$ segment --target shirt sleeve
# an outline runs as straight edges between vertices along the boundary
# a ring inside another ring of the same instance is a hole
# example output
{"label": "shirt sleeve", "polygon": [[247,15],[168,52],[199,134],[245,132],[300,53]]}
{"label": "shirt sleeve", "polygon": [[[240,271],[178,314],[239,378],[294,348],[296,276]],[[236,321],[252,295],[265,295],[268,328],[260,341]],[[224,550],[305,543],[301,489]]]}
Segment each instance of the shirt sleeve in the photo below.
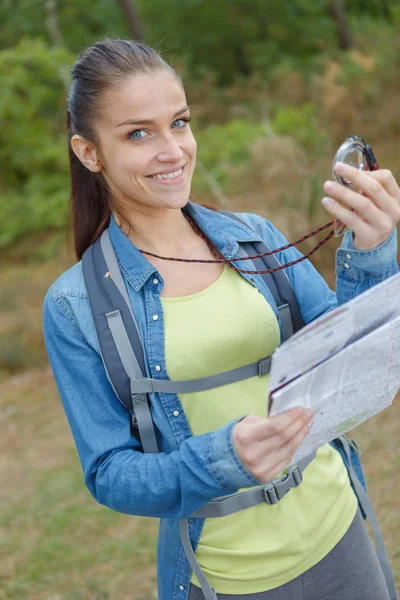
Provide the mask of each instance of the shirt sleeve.
{"label": "shirt sleeve", "polygon": [[395,228],[388,239],[377,247],[371,250],[358,250],[354,248],[352,232],[346,230],[341,246],[337,251],[336,258],[337,296],[339,304],[347,301],[380,282],[397,273],[399,270],[397,259],[397,231]]}
{"label": "shirt sleeve", "polygon": [[46,348],[59,392],[80,458],[87,487],[97,501],[119,512],[161,518],[184,518],[214,498],[235,492],[242,487],[249,487],[261,483],[248,472],[239,460],[232,443],[232,430],[239,418],[215,431],[187,439],[172,453],[144,454],[138,441],[131,435],[129,414],[122,405],[109,382],[100,356],[86,341],[64,299],[55,299],[48,291],[44,303],[44,333]]}

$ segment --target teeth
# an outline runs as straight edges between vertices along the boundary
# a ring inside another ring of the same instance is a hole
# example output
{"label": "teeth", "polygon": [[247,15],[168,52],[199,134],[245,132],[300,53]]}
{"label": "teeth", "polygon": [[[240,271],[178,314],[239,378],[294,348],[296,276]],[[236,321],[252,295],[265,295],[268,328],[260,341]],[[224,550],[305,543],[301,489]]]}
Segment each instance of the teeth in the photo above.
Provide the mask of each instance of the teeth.
{"label": "teeth", "polygon": [[151,176],[151,178],[154,178],[159,180],[166,179],[173,179],[178,177],[182,174],[183,170],[181,167],[178,171],[172,173],[164,174],[159,174]]}

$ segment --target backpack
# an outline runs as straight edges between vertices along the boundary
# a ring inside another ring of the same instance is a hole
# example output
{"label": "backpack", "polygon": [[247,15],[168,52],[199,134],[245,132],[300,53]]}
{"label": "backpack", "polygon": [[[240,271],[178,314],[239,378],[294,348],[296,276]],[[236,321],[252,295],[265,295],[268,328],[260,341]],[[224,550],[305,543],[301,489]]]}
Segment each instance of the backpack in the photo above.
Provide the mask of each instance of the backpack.
{"label": "backpack", "polygon": [[[178,381],[151,379],[146,376],[144,353],[137,324],[107,228],[97,241],[88,248],[82,258],[82,268],[102,359],[107,376],[117,396],[131,417],[131,432],[141,444],[144,452],[158,453],[157,434],[150,413],[150,392],[187,393],[206,390],[255,376],[263,376],[270,371],[271,357],[266,357],[255,363],[196,380]],[[301,484],[303,471],[315,457],[315,452],[288,469],[283,476],[254,489],[215,499],[189,516],[203,518],[224,516],[263,503],[276,504],[293,488]],[[390,600],[398,600],[395,583],[383,540],[371,502],[367,493],[356,443],[341,435],[330,443],[340,453],[348,471],[351,484],[356,494],[363,516],[369,519],[375,538],[377,553],[390,595]],[[276,303],[284,341],[304,326],[300,308],[288,277],[283,270],[262,275]],[[206,600],[218,600],[215,590],[211,587],[197,562],[189,537],[188,517],[179,521],[179,526],[181,541],[190,565],[197,577]],[[242,257],[258,255],[270,250],[263,241],[241,243],[239,252]],[[276,268],[280,264],[274,254],[253,259],[254,269],[259,271]],[[237,215],[226,211],[220,211],[230,218],[243,223]]]}

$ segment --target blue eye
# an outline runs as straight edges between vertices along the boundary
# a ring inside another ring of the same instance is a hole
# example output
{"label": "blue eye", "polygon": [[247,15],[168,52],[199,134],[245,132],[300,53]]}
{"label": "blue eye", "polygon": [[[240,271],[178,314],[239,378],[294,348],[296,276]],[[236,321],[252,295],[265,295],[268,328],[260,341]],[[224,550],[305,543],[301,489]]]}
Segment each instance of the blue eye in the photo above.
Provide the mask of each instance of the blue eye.
{"label": "blue eye", "polygon": [[142,129],[138,130],[135,130],[129,133],[128,136],[130,139],[139,140],[146,136],[148,134]]}
{"label": "blue eye", "polygon": [[[191,120],[190,116],[185,118],[181,118],[176,120],[172,123],[172,127],[175,128],[182,128],[186,126],[186,124],[190,122]],[[181,124],[176,126],[174,125],[178,123],[178,124],[180,123]]]}

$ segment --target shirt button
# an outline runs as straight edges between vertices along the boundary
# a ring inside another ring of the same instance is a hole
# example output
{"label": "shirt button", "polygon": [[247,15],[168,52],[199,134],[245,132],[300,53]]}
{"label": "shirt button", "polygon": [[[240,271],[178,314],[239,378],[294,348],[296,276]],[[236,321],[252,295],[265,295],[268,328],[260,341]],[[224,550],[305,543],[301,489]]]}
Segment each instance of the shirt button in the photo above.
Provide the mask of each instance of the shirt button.
{"label": "shirt button", "polygon": [[155,368],[156,371],[159,372],[161,371],[161,367],[160,365],[156,365]]}
{"label": "shirt button", "polygon": [[154,314],[152,318],[155,322],[156,321],[160,318],[159,317],[156,313],[155,316]]}
{"label": "shirt button", "polygon": [[182,592],[184,589],[185,589],[183,585],[180,585],[179,588]]}
{"label": "shirt button", "polygon": [[351,268],[350,267],[350,265],[346,263],[344,263],[344,267],[347,269]]}
{"label": "shirt button", "polygon": [[174,416],[176,417],[180,415],[178,414],[180,414],[178,410],[174,410],[176,411],[173,411],[173,416]]}
{"label": "shirt button", "polygon": [[345,255],[348,260],[351,260],[352,259],[352,255],[348,253]]}
{"label": "shirt button", "polygon": [[152,281],[153,284],[156,285],[160,282],[159,281],[157,278],[154,278]]}

